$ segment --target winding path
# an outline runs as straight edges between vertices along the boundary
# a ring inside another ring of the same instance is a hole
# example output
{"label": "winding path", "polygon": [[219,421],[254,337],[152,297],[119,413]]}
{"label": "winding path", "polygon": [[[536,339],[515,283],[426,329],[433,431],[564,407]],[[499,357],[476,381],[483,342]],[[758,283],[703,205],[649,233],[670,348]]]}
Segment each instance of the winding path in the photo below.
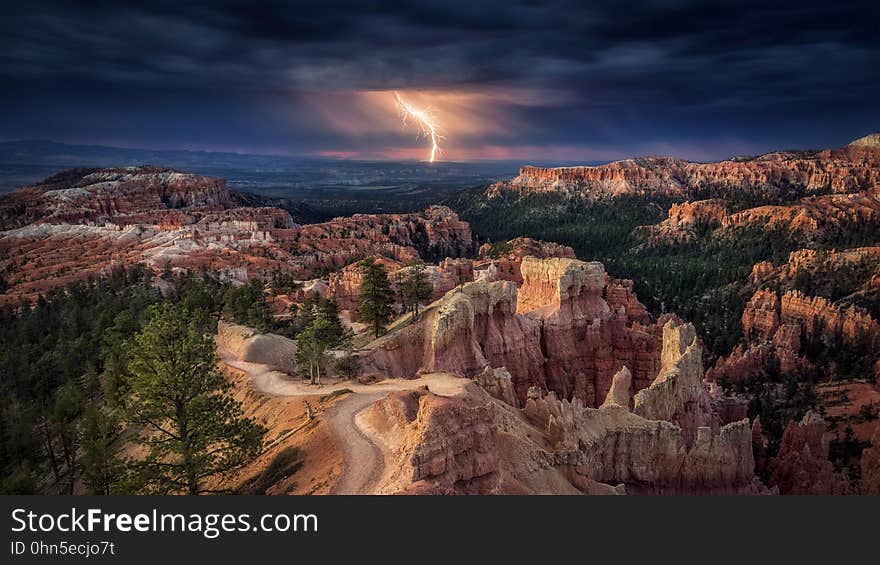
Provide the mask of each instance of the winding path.
{"label": "winding path", "polygon": [[357,415],[375,402],[395,391],[410,390],[425,386],[433,393],[445,396],[452,396],[462,391],[466,380],[448,373],[438,373],[428,374],[416,379],[387,379],[379,383],[368,385],[350,381],[335,382],[317,388],[263,364],[241,361],[220,350],[220,356],[224,363],[249,375],[253,388],[262,393],[280,396],[311,396],[346,389],[353,391],[339,400],[324,413],[331,431],[337,439],[343,453],[343,471],[330,494],[374,494],[386,468],[385,456],[378,444],[382,439],[376,438],[358,423]]}
{"label": "winding path", "polygon": [[355,416],[388,393],[364,393],[351,395],[340,401],[328,411],[328,423],[343,449],[343,472],[330,494],[370,494],[375,492],[375,488],[385,469],[385,463],[383,453],[376,443],[357,422]]}

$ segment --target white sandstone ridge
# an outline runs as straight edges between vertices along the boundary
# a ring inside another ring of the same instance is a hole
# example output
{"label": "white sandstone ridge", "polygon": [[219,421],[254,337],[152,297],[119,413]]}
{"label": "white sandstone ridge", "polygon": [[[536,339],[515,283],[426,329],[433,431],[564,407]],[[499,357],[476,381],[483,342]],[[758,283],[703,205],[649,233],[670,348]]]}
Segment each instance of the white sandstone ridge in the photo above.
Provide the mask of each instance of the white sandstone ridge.
{"label": "white sandstone ridge", "polygon": [[849,146],[866,147],[880,148],[880,132],[876,133],[872,133],[856,140],[850,143]]}

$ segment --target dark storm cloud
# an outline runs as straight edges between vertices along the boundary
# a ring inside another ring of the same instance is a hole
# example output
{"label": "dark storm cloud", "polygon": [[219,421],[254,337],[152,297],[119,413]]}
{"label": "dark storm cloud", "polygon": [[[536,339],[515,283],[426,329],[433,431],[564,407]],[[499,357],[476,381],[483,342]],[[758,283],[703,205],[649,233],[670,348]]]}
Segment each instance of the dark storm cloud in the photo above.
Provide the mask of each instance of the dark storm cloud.
{"label": "dark storm cloud", "polygon": [[295,105],[303,94],[335,91],[496,89],[536,93],[537,101],[507,103],[504,116],[519,125],[517,131],[489,133],[470,142],[517,146],[555,145],[611,148],[625,154],[669,149],[699,157],[784,146],[829,146],[880,128],[880,11],[876,3],[790,2],[585,2],[447,1],[408,2],[95,2],[85,3],[27,2],[8,10],[0,26],[0,77],[4,85],[0,101],[19,110],[0,126],[0,137],[63,137],[76,140],[306,151],[380,142],[367,134],[357,139],[327,131],[305,110],[285,121],[277,118],[284,103]]}

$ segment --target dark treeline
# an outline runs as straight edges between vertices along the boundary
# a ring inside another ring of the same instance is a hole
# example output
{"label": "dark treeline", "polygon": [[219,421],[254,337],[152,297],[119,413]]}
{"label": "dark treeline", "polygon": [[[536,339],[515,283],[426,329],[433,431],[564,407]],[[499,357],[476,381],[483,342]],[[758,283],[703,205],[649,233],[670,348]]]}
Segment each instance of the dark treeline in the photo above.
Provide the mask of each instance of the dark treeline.
{"label": "dark treeline", "polygon": [[[217,364],[214,337],[221,319],[298,339],[297,361],[304,375],[317,385],[330,362],[337,375],[354,379],[361,368],[353,347],[351,331],[343,325],[334,301],[312,296],[280,316],[273,316],[270,301],[299,290],[301,284],[285,273],[275,273],[266,280],[254,279],[243,285],[226,284],[207,271],[176,275],[166,268],[158,280],[149,269],[141,265],[114,271],[104,278],[73,283],[40,297],[36,302],[0,308],[0,394],[0,449],[1,493],[72,493],[85,491],[97,494],[210,492],[211,479],[248,462],[260,451],[265,430],[244,416]],[[390,312],[393,295],[390,284],[382,296],[363,299],[362,306]],[[415,267],[410,295],[423,299],[423,268]],[[367,261],[381,277],[388,283],[387,273],[380,265]],[[377,319],[377,332],[384,331],[385,318]],[[331,349],[342,350],[336,357],[329,355]]]}
{"label": "dark treeline", "polygon": [[[160,292],[150,269],[140,266],[116,270],[101,280],[76,282],[40,297],[35,303],[0,309],[0,432],[0,467],[3,477],[0,489],[3,493],[72,493],[76,480],[82,480],[91,492],[106,493],[112,481],[116,491],[148,491],[131,482],[127,484],[110,475],[122,473],[120,458],[113,452],[121,434],[131,434],[124,425],[134,419],[125,403],[132,394],[134,358],[144,353],[150,323],[176,316],[180,323],[176,327],[152,328],[153,333],[176,335],[179,342],[190,345],[194,355],[213,356],[213,337],[220,316],[263,330],[274,329],[262,280],[241,286],[226,285],[206,273],[182,275],[166,281],[164,294]],[[206,395],[223,392],[224,384],[208,371],[203,375]],[[160,361],[166,353],[160,349],[153,352]],[[162,379],[168,375],[156,374],[151,378]]]}

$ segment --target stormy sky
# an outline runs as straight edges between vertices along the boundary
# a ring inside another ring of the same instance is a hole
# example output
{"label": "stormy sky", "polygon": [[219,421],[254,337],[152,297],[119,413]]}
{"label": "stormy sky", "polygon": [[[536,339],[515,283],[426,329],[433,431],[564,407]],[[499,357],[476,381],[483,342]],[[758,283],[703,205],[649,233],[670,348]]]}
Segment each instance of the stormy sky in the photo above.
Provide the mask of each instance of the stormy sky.
{"label": "stormy sky", "polygon": [[838,146],[880,128],[880,3],[738,1],[558,2],[423,0],[416,2],[112,2],[66,3],[35,0],[6,6],[0,24],[0,140],[35,139],[148,148],[196,149],[359,158],[424,158],[430,145],[396,114],[393,91],[433,111],[444,136],[444,158],[452,160],[496,159],[579,162],[659,153],[704,160],[776,149]]}

